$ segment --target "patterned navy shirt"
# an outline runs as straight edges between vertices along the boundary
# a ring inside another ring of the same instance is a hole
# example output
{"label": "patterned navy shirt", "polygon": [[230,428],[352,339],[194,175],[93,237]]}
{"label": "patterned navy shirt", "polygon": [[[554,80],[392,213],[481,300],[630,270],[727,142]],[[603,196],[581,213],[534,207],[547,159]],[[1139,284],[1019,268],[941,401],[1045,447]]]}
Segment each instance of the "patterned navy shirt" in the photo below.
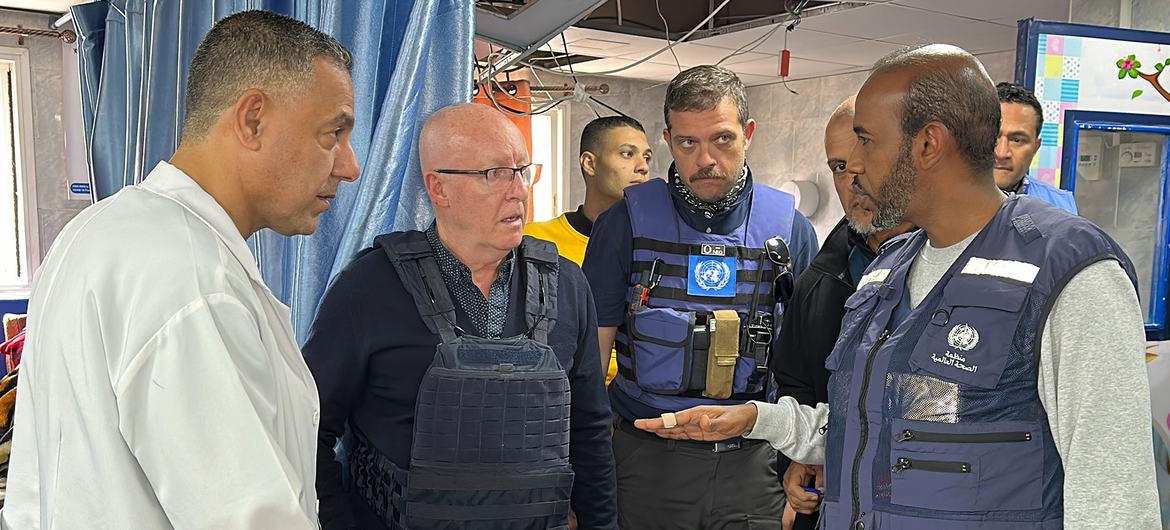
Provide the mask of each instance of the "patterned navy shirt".
{"label": "patterned navy shirt", "polygon": [[425,234],[438,262],[442,276],[452,298],[472,320],[476,328],[474,334],[487,338],[501,338],[506,319],[515,251],[510,252],[500,265],[497,276],[489,290],[489,296],[486,301],[480,289],[473,283],[471,272],[468,267],[457,259],[443,244],[438,236],[436,224],[432,223]]}

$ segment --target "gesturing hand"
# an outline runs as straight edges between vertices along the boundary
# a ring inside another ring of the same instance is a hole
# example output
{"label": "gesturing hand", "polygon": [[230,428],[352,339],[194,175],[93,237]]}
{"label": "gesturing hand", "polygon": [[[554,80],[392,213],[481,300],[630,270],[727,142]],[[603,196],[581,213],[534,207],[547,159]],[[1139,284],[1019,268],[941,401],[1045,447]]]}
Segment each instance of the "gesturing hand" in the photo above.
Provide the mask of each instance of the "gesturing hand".
{"label": "gesturing hand", "polygon": [[743,405],[723,406],[701,406],[674,413],[673,417],[675,425],[671,426],[669,420],[671,413],[664,414],[661,418],[641,419],[634,421],[635,427],[656,434],[661,437],[669,439],[708,441],[719,441],[740,436],[754,427],[757,417],[757,410],[754,404],[748,403]]}

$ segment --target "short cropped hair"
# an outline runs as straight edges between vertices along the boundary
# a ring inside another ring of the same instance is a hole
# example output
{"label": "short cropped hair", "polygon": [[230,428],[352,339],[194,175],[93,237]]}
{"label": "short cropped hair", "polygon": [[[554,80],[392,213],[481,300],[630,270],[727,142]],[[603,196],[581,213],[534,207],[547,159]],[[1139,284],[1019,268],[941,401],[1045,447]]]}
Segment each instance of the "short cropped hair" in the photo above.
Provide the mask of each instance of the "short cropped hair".
{"label": "short cropped hair", "polygon": [[[929,44],[905,48],[894,52],[876,62],[873,71],[874,75],[881,73],[908,68],[912,75],[907,93],[903,99],[902,118],[902,133],[908,137],[915,135],[928,123],[937,121],[947,127],[958,145],[961,154],[971,169],[981,171],[993,169],[995,161],[995,147],[998,139],[1000,123],[1000,110],[994,87],[980,65],[977,72],[970,68],[938,68],[931,64],[938,60],[930,54],[915,52]],[[977,66],[979,61],[967,54]]]}
{"label": "short cropped hair", "polygon": [[1038,138],[1043,125],[1043,109],[1040,103],[1032,91],[1021,85],[1007,82],[1001,82],[996,85],[996,89],[998,98],[1001,103],[1012,103],[1025,105],[1031,107],[1034,111],[1036,115],[1036,135]]}
{"label": "short cropped hair", "polygon": [[607,116],[595,119],[588,123],[583,130],[580,141],[580,154],[587,152],[598,154],[604,135],[609,131],[621,127],[629,127],[645,134],[644,128],[639,121],[627,116]]}
{"label": "short cropped hair", "polygon": [[254,10],[236,13],[215,23],[196,50],[188,71],[183,135],[184,139],[199,140],[206,136],[224,110],[233,104],[243,92],[251,88],[264,89],[279,93],[292,93],[312,78],[313,60],[319,57],[347,71],[352,70],[352,55],[337,40],[302,22],[273,12]]}

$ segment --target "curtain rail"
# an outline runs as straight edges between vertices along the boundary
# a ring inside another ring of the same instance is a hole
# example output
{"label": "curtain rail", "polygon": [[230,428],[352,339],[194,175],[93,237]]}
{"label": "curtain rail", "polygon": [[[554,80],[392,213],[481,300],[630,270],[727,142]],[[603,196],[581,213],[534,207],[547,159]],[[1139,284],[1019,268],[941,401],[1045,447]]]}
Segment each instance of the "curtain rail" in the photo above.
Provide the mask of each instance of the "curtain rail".
{"label": "curtain rail", "polygon": [[19,44],[24,45],[24,37],[49,37],[59,39],[65,43],[70,44],[76,42],[77,35],[74,31],[70,30],[57,31],[48,29],[40,29],[28,28],[21,26],[0,26],[0,34],[11,34],[19,36]]}

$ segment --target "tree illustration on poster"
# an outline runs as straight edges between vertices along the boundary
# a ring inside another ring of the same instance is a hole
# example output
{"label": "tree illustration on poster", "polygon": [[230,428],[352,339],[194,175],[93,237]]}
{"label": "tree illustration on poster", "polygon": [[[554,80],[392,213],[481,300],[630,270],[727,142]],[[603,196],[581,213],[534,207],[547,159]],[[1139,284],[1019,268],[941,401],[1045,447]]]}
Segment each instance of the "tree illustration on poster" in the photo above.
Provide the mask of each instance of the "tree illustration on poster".
{"label": "tree illustration on poster", "polygon": [[[1150,83],[1157,92],[1166,100],[1170,102],[1170,92],[1160,84],[1159,78],[1165,68],[1170,65],[1170,57],[1164,60],[1154,64],[1155,73],[1146,73],[1138,70],[1143,66],[1141,61],[1136,58],[1134,54],[1131,54],[1120,59],[1115,63],[1119,70],[1118,75],[1118,79],[1123,79],[1127,78],[1136,79],[1140,78]],[[1135,99],[1145,92],[1140,89],[1135,89],[1131,95],[1131,99]]]}

